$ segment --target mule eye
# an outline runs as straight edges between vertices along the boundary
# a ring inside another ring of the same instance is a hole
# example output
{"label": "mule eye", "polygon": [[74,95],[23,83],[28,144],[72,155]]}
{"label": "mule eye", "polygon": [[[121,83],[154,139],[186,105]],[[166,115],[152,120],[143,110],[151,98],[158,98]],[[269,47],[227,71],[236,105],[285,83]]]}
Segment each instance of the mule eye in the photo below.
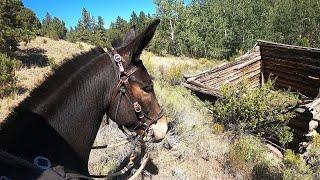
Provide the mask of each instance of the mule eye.
{"label": "mule eye", "polygon": [[149,86],[147,86],[143,88],[142,87],[143,91],[148,92],[152,92],[153,90],[153,86],[151,85]]}

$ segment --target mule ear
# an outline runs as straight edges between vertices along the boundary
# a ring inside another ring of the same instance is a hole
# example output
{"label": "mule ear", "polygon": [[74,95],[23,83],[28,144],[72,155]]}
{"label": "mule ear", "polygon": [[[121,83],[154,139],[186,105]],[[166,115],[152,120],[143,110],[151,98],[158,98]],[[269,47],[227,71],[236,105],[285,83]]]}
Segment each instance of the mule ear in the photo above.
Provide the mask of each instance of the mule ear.
{"label": "mule ear", "polygon": [[131,59],[133,60],[137,60],[146,46],[147,46],[153,37],[157,27],[159,25],[160,21],[159,19],[156,19],[134,40],[134,44],[131,53]]}
{"label": "mule ear", "polygon": [[131,42],[117,49],[120,54],[130,61],[129,63],[138,59],[141,54],[143,50],[148,44],[151,40],[154,34],[156,29],[160,22],[160,20],[158,19],[154,21],[146,28],[146,29],[132,40],[131,41]]}
{"label": "mule ear", "polygon": [[123,44],[121,39],[118,35],[118,37],[113,40],[112,40],[111,44],[114,49],[121,47],[122,43]]}
{"label": "mule ear", "polygon": [[135,39],[136,35],[136,27],[137,26],[133,25],[128,32],[127,32],[122,44],[125,45],[129,44],[129,43]]}

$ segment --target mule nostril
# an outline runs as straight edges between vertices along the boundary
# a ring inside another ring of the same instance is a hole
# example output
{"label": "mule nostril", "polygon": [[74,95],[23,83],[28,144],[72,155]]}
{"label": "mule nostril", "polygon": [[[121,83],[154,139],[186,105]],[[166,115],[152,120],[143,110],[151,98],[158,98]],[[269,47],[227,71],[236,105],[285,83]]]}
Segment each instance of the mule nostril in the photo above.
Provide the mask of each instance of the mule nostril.
{"label": "mule nostril", "polygon": [[150,111],[145,111],[145,114],[148,115],[150,114]]}

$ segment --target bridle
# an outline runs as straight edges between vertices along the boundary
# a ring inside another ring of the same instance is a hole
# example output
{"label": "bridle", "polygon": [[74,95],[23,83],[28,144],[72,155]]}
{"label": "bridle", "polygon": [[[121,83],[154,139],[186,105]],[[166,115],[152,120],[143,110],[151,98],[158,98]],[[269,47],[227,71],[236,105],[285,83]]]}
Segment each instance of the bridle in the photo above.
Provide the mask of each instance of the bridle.
{"label": "bridle", "polygon": [[[148,134],[150,130],[150,126],[155,123],[160,119],[161,119],[164,114],[164,113],[163,109],[160,110],[154,118],[149,117],[142,109],[140,104],[138,102],[134,97],[132,91],[129,81],[130,76],[134,74],[138,69],[138,67],[137,66],[133,66],[127,70],[124,68],[121,55],[114,49],[111,50],[111,52],[112,53],[108,52],[107,53],[112,61],[113,66],[116,72],[118,78],[118,82],[116,86],[113,88],[112,92],[111,97],[107,105],[107,106],[106,110],[107,114],[110,109],[111,105],[115,100],[118,95],[120,95],[116,108],[114,121],[116,122],[120,104],[123,96],[126,98],[129,103],[133,108],[135,112],[135,114],[138,120],[138,124],[132,129],[130,131],[132,132],[137,129],[142,128],[143,130],[143,135]],[[127,135],[128,135],[123,126],[119,126],[120,129]]]}

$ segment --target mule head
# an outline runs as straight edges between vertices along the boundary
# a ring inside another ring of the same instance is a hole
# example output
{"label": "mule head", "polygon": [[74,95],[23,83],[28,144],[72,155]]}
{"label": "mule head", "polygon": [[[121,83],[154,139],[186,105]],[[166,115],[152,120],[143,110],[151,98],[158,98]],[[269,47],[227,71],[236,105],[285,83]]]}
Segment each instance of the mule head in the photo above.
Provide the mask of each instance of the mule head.
{"label": "mule head", "polygon": [[[149,74],[146,69],[140,57],[141,53],[151,40],[160,21],[161,20],[155,20],[141,33],[137,36],[135,26],[134,26],[129,30],[124,39],[122,43],[118,42],[112,45],[121,47],[114,47],[117,51],[122,57],[124,64],[125,69],[130,69],[135,66],[137,69],[129,78],[129,82],[132,94],[134,101],[137,101],[141,106],[142,111],[146,114],[146,116],[152,119],[156,118],[161,110],[160,106],[157,100],[153,87],[153,78]],[[119,97],[112,103],[112,107],[109,112],[111,118],[116,121],[118,125],[127,127],[128,129],[133,128],[138,126],[139,121],[133,108],[131,102],[125,98],[119,99]],[[165,115],[149,126],[153,133],[153,139],[158,141],[164,138],[168,129],[168,124]],[[134,131],[138,133],[143,131],[138,129]],[[116,108],[118,102],[119,104],[118,108]]]}

